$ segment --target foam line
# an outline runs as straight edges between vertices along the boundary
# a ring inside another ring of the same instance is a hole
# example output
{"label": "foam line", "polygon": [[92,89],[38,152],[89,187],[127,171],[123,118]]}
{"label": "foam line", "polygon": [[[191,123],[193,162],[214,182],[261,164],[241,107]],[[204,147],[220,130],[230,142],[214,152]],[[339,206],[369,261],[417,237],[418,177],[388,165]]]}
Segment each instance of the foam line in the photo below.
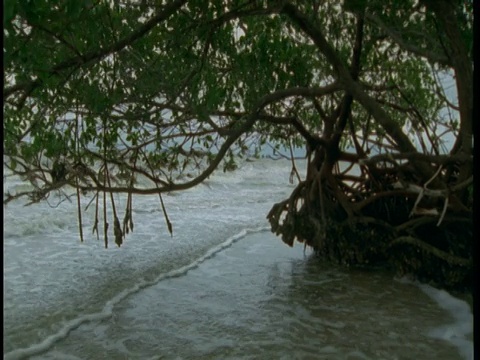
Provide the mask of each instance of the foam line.
{"label": "foam line", "polygon": [[457,348],[461,356],[466,360],[473,360],[473,342],[468,338],[473,332],[473,315],[468,304],[464,301],[456,298],[444,290],[437,289],[429,285],[403,277],[395,280],[401,283],[408,284],[412,284],[418,287],[441,307],[446,311],[450,313],[455,320],[455,322],[432,329],[429,333],[430,337],[449,342]]}
{"label": "foam line", "polygon": [[262,232],[270,230],[268,226],[254,229],[245,229],[234,235],[218,245],[210,249],[203,255],[191,263],[177,269],[161,274],[151,281],[147,281],[143,280],[128,289],[122,291],[106,303],[100,312],[92,314],[83,315],[69,321],[57,332],[49,336],[41,342],[28,347],[14,350],[4,355],[4,360],[21,360],[47,351],[57,342],[67,337],[70,332],[85,323],[104,320],[112,316],[114,307],[130,295],[134,294],[147,287],[152,286],[166,279],[182,276],[223,250],[231,246],[235,243],[249,234]]}
{"label": "foam line", "polygon": [[431,337],[447,341],[456,346],[462,356],[466,360],[473,360],[473,351],[474,349],[473,342],[467,338],[473,333],[473,315],[468,304],[464,301],[456,298],[451,295],[446,291],[437,289],[425,284],[421,284],[420,287],[422,291],[436,301],[438,305],[450,313],[455,320],[455,323],[446,325],[433,329],[429,334]]}

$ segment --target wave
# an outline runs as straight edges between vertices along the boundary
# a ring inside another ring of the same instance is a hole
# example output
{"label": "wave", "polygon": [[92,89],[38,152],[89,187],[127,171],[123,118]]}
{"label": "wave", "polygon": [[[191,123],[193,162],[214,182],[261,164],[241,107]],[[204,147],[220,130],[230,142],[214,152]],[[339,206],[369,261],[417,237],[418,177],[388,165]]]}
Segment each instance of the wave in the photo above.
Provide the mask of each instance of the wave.
{"label": "wave", "polygon": [[100,312],[82,315],[66,322],[60,330],[46,338],[41,342],[28,347],[14,350],[4,355],[4,360],[16,360],[23,359],[46,352],[56,343],[67,337],[69,333],[81,325],[85,323],[105,320],[113,316],[114,307],[129,296],[138,292],[143,289],[154,285],[163,280],[182,276],[186,275],[189,271],[196,268],[201,264],[214,256],[218,253],[230,247],[235,243],[250,234],[264,232],[271,229],[264,226],[259,228],[245,229],[228,238],[223,242],[211,248],[201,256],[187,265],[181,267],[159,275],[155,279],[148,281],[142,280],[133,286],[122,291],[105,303],[104,307]]}
{"label": "wave", "polygon": [[437,289],[427,284],[421,283],[417,281],[410,280],[409,278],[403,277],[394,279],[401,283],[414,285],[418,287],[442,308],[450,313],[456,322],[451,323],[432,329],[428,334],[431,338],[438,339],[449,342],[456,347],[461,355],[465,360],[469,360],[473,359],[473,343],[469,338],[473,333],[473,315],[467,302],[453,296],[444,290]]}
{"label": "wave", "polygon": [[431,330],[429,334],[432,338],[448,341],[457,347],[464,359],[468,360],[473,359],[473,342],[467,338],[473,334],[473,315],[469,305],[464,301],[454,297],[444,290],[440,290],[426,284],[419,284],[420,289],[439,304],[438,305],[450,313],[455,320],[454,324],[448,324]]}

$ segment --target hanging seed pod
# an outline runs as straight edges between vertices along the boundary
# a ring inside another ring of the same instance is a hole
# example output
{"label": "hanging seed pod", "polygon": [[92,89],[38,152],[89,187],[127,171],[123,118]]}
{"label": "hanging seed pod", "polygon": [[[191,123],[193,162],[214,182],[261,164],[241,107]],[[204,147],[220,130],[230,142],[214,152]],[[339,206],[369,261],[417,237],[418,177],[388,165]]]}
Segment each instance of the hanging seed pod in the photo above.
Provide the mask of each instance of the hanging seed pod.
{"label": "hanging seed pod", "polygon": [[52,180],[55,183],[60,182],[65,180],[67,173],[67,168],[64,162],[57,160],[53,163],[51,172]]}
{"label": "hanging seed pod", "polygon": [[124,235],[129,233],[129,229],[130,231],[128,224],[130,214],[129,213],[130,211],[128,205],[127,206],[125,214],[123,221],[123,231]]}
{"label": "hanging seed pod", "polygon": [[123,241],[123,234],[120,225],[120,221],[119,223],[118,217],[115,217],[114,222],[114,230],[115,242],[119,248],[122,245]]}

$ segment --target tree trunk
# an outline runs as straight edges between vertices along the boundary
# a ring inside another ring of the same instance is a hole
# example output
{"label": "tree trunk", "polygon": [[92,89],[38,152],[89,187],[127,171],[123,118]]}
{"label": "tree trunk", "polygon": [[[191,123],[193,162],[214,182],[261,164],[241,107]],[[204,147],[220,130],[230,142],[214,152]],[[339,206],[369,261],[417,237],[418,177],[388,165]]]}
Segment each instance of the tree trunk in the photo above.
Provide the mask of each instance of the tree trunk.
{"label": "tree trunk", "polygon": [[348,265],[383,265],[396,270],[399,275],[412,274],[419,279],[442,287],[461,290],[470,289],[473,277],[471,250],[472,240],[472,220],[469,212],[456,211],[447,206],[444,214],[443,209],[448,195],[438,191],[424,191],[423,197],[419,198],[422,187],[411,183],[409,188],[399,188],[400,179],[415,179],[415,167],[405,165],[401,168],[383,167],[378,164],[364,164],[360,166],[361,172],[357,178],[336,172],[335,167],[329,164],[327,150],[319,147],[314,153],[308,165],[307,179],[299,184],[289,199],[274,205],[268,216],[273,231],[289,246],[298,241],[314,248],[315,252],[323,258]]}

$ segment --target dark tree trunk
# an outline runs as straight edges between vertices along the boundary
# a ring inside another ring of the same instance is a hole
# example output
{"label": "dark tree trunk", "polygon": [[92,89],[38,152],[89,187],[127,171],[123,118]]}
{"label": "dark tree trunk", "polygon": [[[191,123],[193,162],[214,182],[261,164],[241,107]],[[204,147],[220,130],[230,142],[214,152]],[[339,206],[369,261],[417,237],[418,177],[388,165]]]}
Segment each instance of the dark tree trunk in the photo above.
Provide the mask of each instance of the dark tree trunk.
{"label": "dark tree trunk", "polygon": [[299,184],[289,199],[274,205],[268,216],[273,231],[289,246],[298,241],[314,248],[317,254],[326,259],[349,265],[374,266],[383,265],[395,269],[400,275],[411,274],[417,278],[449,289],[470,290],[473,274],[471,247],[472,243],[472,219],[469,211],[455,210],[447,205],[446,213],[442,213],[446,198],[439,192],[427,193],[417,202],[420,195],[414,188],[396,188],[401,179],[415,180],[415,168],[407,165],[401,168],[385,167],[374,164],[364,164],[357,179],[335,171],[336,167],[329,164],[327,150],[319,147],[314,153],[308,165],[308,177]]}

